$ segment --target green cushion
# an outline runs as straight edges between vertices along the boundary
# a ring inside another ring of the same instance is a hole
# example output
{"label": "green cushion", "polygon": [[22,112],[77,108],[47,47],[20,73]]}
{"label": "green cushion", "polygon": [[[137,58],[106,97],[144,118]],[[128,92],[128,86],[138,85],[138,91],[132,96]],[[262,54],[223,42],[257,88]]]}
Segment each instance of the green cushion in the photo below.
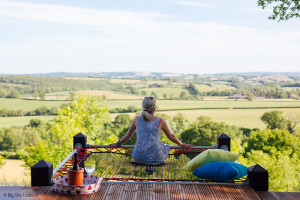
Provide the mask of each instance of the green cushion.
{"label": "green cushion", "polygon": [[238,154],[232,153],[231,152],[220,149],[209,149],[201,153],[197,156],[188,162],[182,169],[188,171],[192,172],[203,165],[211,162],[222,161],[226,161],[233,162],[237,160],[239,156]]}

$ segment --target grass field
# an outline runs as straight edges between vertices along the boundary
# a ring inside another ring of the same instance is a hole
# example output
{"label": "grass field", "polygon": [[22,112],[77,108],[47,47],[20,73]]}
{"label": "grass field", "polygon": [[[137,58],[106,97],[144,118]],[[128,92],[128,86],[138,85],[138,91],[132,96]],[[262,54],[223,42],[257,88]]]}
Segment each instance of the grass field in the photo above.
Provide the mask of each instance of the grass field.
{"label": "grass field", "polygon": [[[300,113],[300,101],[292,100],[291,99],[285,100],[280,99],[278,100],[261,100],[251,101],[241,100],[235,101],[226,99],[226,97],[216,97],[218,98],[211,97],[207,97],[207,100],[201,101],[190,101],[161,100],[157,100],[158,112],[164,112],[171,115],[178,113],[183,113],[191,122],[201,115],[206,115],[212,117],[213,120],[218,121],[223,121],[227,123],[250,128],[264,128],[265,126],[260,119],[261,115],[266,111],[275,110],[282,110],[285,112],[291,111]],[[44,101],[0,98],[0,105],[9,109],[15,109],[32,110],[43,105],[49,107],[54,106],[58,106],[62,103],[65,103],[69,101]],[[49,120],[53,120],[56,116],[31,116],[25,117],[0,117],[0,127],[21,126],[28,125],[31,118],[36,118],[48,121]],[[141,99],[137,100],[133,99],[131,100],[110,100],[98,102],[101,104],[106,104],[110,109],[119,107],[126,108],[131,105],[140,108],[141,106]],[[113,119],[117,114],[112,114]],[[134,113],[130,114],[134,116]]]}
{"label": "grass field", "polygon": [[110,82],[113,83],[119,83],[130,84],[134,84],[142,82],[141,80],[135,79],[111,79]]}
{"label": "grass field", "polygon": [[281,88],[285,91],[289,91],[293,90],[300,89],[300,87],[283,87]]}
{"label": "grass field", "polygon": [[95,90],[86,90],[84,91],[80,91],[76,93],[78,94],[82,94],[94,96],[101,96],[105,95],[107,100],[116,99],[131,99],[135,100],[137,99],[141,100],[143,97],[141,96],[128,94],[122,93],[113,92],[109,91]]}
{"label": "grass field", "polygon": [[140,91],[145,91],[147,92],[147,96],[150,96],[152,92],[154,92],[159,96],[157,97],[163,98],[163,95],[166,93],[168,98],[170,94],[173,94],[175,98],[176,97],[180,97],[178,96],[180,95],[182,91],[184,91],[188,94],[190,93],[186,90],[182,88],[169,88],[163,87],[165,88],[148,88],[140,89]]}
{"label": "grass field", "polygon": [[[157,112],[160,113],[164,113],[169,115],[173,117],[175,115],[179,113],[182,113],[184,117],[188,119],[190,122],[195,121],[198,117],[203,115],[211,117],[213,121],[222,122],[239,127],[250,128],[258,128],[262,129],[266,128],[266,126],[260,119],[264,112],[271,111],[274,109],[212,109],[210,110],[193,110],[169,111]],[[300,115],[300,108],[296,109],[275,109],[278,110],[283,111],[284,116],[285,115],[292,112],[296,113]],[[118,114],[111,114],[112,121]],[[130,116],[133,117],[135,116],[135,113],[130,113]],[[297,126],[300,127],[300,124]]]}
{"label": "grass field", "polygon": [[200,84],[196,84],[197,89],[201,92],[209,92],[215,90],[220,90],[218,91],[227,90],[235,90],[237,89],[231,86],[220,84],[212,84],[212,86],[204,85]]}
{"label": "grass field", "polygon": [[[251,109],[258,108],[291,108],[296,107],[300,108],[300,101],[274,101],[270,100],[268,101],[264,100],[260,101],[249,101],[241,100],[235,101],[226,99],[222,101],[218,100],[193,101],[189,100],[177,100],[179,101],[171,100],[157,100],[157,103],[159,110],[182,109],[182,110],[187,109],[198,109],[202,108],[206,109],[219,108],[223,108],[227,109],[232,108],[253,108]],[[115,100],[117,101],[112,101],[100,102],[107,104],[109,108],[114,108],[118,107],[127,108],[130,104],[137,107],[141,107],[141,100]]]}
{"label": "grass field", "polygon": [[57,106],[58,108],[61,104],[71,102],[69,101],[49,101],[35,100],[19,99],[11,98],[13,99],[5,98],[0,98],[0,110],[1,108],[14,109],[21,109],[25,111],[28,111],[33,110],[40,107],[44,105],[49,108],[53,107],[51,106]]}
{"label": "grass field", "polygon": [[5,160],[5,165],[3,166],[2,167],[0,171],[0,185],[6,186],[10,186],[23,185],[28,186],[30,185],[30,181],[29,170],[22,166],[25,163],[21,160],[12,160],[9,159]]}
{"label": "grass field", "polygon": [[52,120],[57,116],[23,116],[21,117],[0,117],[0,128],[4,127],[17,126],[21,126],[28,125],[31,119],[40,119],[44,121],[48,121]]}

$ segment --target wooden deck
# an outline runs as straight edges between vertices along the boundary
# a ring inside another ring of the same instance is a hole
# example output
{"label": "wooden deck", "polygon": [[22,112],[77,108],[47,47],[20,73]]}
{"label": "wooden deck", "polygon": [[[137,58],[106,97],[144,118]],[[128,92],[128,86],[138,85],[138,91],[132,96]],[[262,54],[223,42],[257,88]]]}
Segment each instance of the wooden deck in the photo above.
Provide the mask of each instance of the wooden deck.
{"label": "wooden deck", "polygon": [[163,200],[167,199],[174,200],[191,200],[200,199],[215,200],[219,199],[226,200],[242,200],[246,199],[251,200],[257,200],[263,199],[274,200],[300,200],[300,192],[296,193],[270,192],[255,192],[253,189],[246,185],[232,185],[234,186],[200,184],[196,185],[182,184],[166,184],[120,183],[102,183],[100,192],[89,195],[81,195],[77,196],[71,195],[62,195],[53,191],[53,187],[49,186],[39,187],[6,186],[0,187],[0,200],[15,199],[44,199],[67,200],[71,199],[78,200],[82,199],[87,200],[111,200],[126,199],[124,200],[134,199],[138,200],[143,199],[159,199]]}

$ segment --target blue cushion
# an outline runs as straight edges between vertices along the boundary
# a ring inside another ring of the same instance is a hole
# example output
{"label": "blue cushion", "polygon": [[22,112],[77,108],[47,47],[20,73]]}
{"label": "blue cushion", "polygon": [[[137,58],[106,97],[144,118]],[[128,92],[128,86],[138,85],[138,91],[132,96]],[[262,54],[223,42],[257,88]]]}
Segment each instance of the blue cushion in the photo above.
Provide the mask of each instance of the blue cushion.
{"label": "blue cushion", "polygon": [[237,163],[225,161],[216,161],[218,162],[214,162],[208,163],[196,169],[193,173],[195,175],[200,178],[213,180],[218,181],[224,181],[235,180],[243,177],[248,174],[247,173],[247,167]]}

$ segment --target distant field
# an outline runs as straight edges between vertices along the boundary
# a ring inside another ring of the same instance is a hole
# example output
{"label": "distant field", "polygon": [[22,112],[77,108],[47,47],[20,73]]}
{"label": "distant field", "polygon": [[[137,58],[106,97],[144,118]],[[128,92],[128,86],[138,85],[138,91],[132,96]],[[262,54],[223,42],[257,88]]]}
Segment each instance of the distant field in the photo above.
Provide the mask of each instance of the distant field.
{"label": "distant field", "polygon": [[25,111],[28,111],[33,110],[44,105],[49,108],[53,107],[51,106],[55,106],[59,107],[61,104],[65,103],[67,103],[70,101],[49,101],[35,100],[19,99],[11,98],[13,99],[5,98],[0,98],[0,110],[1,108],[14,109],[21,109]]}
{"label": "distant field", "polygon": [[140,89],[140,91],[145,91],[147,92],[147,96],[150,96],[152,92],[154,92],[161,98],[163,98],[163,95],[166,93],[168,98],[170,94],[173,94],[175,98],[176,97],[180,97],[178,96],[182,93],[181,92],[185,91],[187,94],[188,96],[189,92],[188,91],[182,88],[169,88],[166,87],[162,88],[148,88]]}
{"label": "distant field", "polygon": [[133,79],[111,79],[110,82],[113,83],[119,83],[130,84],[134,84],[142,82],[141,80]]}
{"label": "distant field", "polygon": [[[251,128],[265,128],[265,125],[260,119],[264,112],[270,111],[275,109],[201,109],[199,110],[189,110],[167,111],[157,112],[160,113],[165,113],[171,116],[173,116],[178,113],[182,113],[189,121],[195,121],[199,116],[204,115],[211,117],[213,121],[217,121],[221,122],[222,121],[226,123],[240,127]],[[17,126],[23,126],[29,124],[30,119],[35,118],[40,119],[45,121],[50,120],[54,120],[55,116],[33,116],[31,117],[12,117],[0,118],[0,128],[4,127]],[[286,108],[284,109],[277,109],[275,110],[280,110],[284,112],[284,115],[290,113],[294,112],[300,114],[300,108],[294,109],[296,108],[290,109]],[[111,115],[112,121],[120,113],[112,113]],[[128,113],[131,117],[135,116],[135,113]],[[300,127],[300,123],[298,126]]]}
{"label": "distant field", "polygon": [[55,116],[23,116],[21,117],[0,117],[0,128],[4,127],[17,126],[21,126],[28,125],[31,119],[40,119],[44,121],[54,120]]}
{"label": "distant field", "polygon": [[94,77],[96,78],[90,77],[63,77],[67,79],[80,80],[108,80],[108,78],[100,78]]}
{"label": "distant field", "polygon": [[168,84],[169,81],[159,80],[161,81],[147,81],[148,86],[149,85],[156,84],[164,85]]}
{"label": "distant field", "polygon": [[[266,128],[266,126],[260,119],[260,117],[265,113],[263,112],[271,111],[274,109],[213,109],[209,110],[193,110],[169,111],[157,112],[160,113],[164,113],[169,115],[172,116],[176,115],[178,113],[182,113],[186,119],[187,118],[190,122],[195,121],[198,117],[203,115],[211,117],[213,121],[222,122],[239,127],[250,128],[258,128],[262,129]],[[300,108],[296,109],[275,109],[278,110],[283,111],[284,116],[285,115],[289,113],[294,112],[300,114]],[[112,121],[114,118],[119,114],[111,114]],[[133,117],[135,116],[135,113],[130,113],[130,116]],[[300,124],[297,126],[300,127]]]}
{"label": "distant field", "polygon": [[[280,99],[276,100],[267,100],[265,99],[253,101],[240,100],[236,101],[226,99],[226,97],[204,97],[208,100],[201,101],[161,100],[157,100],[158,110],[160,112],[165,112],[171,115],[181,112],[190,120],[194,120],[201,115],[206,115],[212,117],[213,120],[219,121],[223,121],[230,124],[252,128],[258,127],[259,129],[265,125],[261,122],[260,117],[266,110],[283,110],[284,112],[291,111],[300,112],[300,101],[292,100],[291,99],[285,100]],[[62,103],[66,103],[69,101],[42,101],[34,100],[12,99],[0,98],[0,105],[9,109],[15,109],[32,110],[43,105],[48,106],[46,107],[58,106]],[[28,125],[31,118],[38,118],[44,120],[53,120],[55,116],[30,116],[26,117],[0,117],[0,127],[21,126]],[[129,100],[114,100],[100,101],[99,104],[106,104],[110,109],[119,107],[126,108],[131,105],[140,108],[141,104],[141,97],[131,95],[140,99],[136,100],[135,99]],[[110,115],[114,118],[117,114]],[[117,95],[123,95],[122,93]],[[134,116],[134,113],[130,114]]]}
{"label": "distant field", "polygon": [[112,99],[137,99],[141,100],[143,97],[141,96],[128,94],[122,93],[113,92],[109,91],[95,90],[83,90],[85,91],[80,91],[76,93],[78,94],[82,94],[94,96],[101,96],[105,95],[107,100]]}
{"label": "distant field", "polygon": [[227,90],[235,90],[237,89],[231,86],[220,84],[212,84],[212,86],[210,86],[203,84],[196,84],[196,86],[200,92],[209,92],[215,90],[220,90],[218,91]]}
{"label": "distant field", "polygon": [[293,90],[300,89],[300,87],[283,87],[281,88],[285,91],[289,91]]}
{"label": "distant field", "polygon": [[29,170],[22,166],[25,163],[21,160],[12,160],[9,159],[5,160],[5,165],[3,166],[2,167],[0,171],[0,185],[9,186],[14,186],[19,185],[28,186],[30,185],[30,181]]}
{"label": "distant field", "polygon": [[[236,101],[227,99],[222,101],[218,100],[201,101],[197,101],[179,100],[178,101],[172,100],[157,100],[157,103],[159,110],[180,109],[195,109],[204,108],[208,109],[217,108],[227,108],[225,109],[232,108],[268,108],[277,107],[281,108],[296,107],[300,107],[300,101],[250,101],[240,100]],[[105,101],[109,108],[114,108],[118,107],[127,108],[130,104],[137,107],[141,107],[141,100],[116,100],[114,101]]]}

